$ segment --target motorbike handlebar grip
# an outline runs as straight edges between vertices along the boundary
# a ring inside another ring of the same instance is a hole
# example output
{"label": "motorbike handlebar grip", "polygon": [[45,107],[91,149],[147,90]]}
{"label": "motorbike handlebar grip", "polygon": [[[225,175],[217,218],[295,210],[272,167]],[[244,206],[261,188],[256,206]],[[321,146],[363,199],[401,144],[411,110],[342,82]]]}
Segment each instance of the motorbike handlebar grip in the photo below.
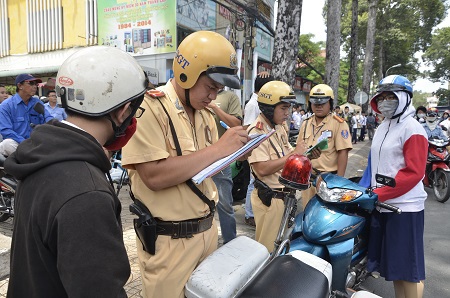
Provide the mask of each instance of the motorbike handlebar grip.
{"label": "motorbike handlebar grip", "polygon": [[376,205],[383,208],[397,213],[397,214],[401,214],[402,212],[403,211],[399,208],[389,204],[387,204],[383,202],[378,201],[377,200]]}

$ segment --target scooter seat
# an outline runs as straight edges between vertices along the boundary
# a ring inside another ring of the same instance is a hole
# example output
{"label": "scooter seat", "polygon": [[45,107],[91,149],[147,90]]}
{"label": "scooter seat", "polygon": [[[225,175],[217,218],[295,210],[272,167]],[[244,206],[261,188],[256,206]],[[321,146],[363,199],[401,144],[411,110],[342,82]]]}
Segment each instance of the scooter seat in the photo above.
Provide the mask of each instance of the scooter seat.
{"label": "scooter seat", "polygon": [[275,258],[251,281],[238,297],[264,297],[293,298],[321,298],[326,297],[329,293],[329,282],[326,276],[318,270],[290,255],[283,255]]}

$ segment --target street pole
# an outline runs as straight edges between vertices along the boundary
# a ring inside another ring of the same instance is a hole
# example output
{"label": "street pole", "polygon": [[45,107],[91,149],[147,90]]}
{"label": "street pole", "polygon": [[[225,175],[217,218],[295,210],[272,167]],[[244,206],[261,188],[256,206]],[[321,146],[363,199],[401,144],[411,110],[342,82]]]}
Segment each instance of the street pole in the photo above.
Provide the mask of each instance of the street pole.
{"label": "street pole", "polygon": [[394,65],[388,68],[385,73],[384,77],[386,77],[388,74],[388,72],[390,69],[402,66],[402,64],[397,64],[395,65]]}

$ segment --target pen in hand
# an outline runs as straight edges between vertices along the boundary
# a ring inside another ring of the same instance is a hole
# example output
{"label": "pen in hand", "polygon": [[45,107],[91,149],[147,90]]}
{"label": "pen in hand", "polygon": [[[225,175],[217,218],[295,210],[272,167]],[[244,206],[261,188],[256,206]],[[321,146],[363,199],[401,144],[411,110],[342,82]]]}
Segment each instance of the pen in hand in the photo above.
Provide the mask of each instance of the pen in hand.
{"label": "pen in hand", "polygon": [[225,122],[221,121],[220,122],[221,126],[227,130],[230,128]]}

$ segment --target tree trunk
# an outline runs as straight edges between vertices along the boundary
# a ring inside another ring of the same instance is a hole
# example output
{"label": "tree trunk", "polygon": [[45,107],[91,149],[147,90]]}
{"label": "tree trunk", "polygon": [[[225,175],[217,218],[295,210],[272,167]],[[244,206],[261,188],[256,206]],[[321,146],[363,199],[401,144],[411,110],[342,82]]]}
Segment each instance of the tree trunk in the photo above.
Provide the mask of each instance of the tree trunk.
{"label": "tree trunk", "polygon": [[357,83],[357,76],[358,54],[358,0],[352,0],[352,15],[351,34],[350,39],[351,37],[350,61],[349,78],[348,91],[347,102],[355,103],[354,98],[358,88]]}
{"label": "tree trunk", "polygon": [[[364,92],[371,96],[370,89],[370,85],[373,75],[373,63],[374,49],[375,39],[376,23],[376,19],[378,0],[368,0],[369,9],[367,30],[366,45],[365,58],[364,63],[363,84],[362,88]],[[363,105],[363,111],[366,111],[368,103]]]}
{"label": "tree trunk", "polygon": [[340,31],[341,9],[341,0],[334,0],[328,1],[327,22],[327,31],[326,54],[326,60],[325,67],[326,65],[325,83],[329,85],[332,89],[335,95],[334,102],[334,107],[337,103],[338,95],[339,80],[340,62]]}
{"label": "tree trunk", "polygon": [[302,4],[302,0],[287,0],[285,1],[278,1],[278,16],[276,28],[276,34],[274,42],[272,65],[272,74],[275,79],[283,81],[292,87],[294,86],[295,80],[295,73],[298,51],[300,31]]}
{"label": "tree trunk", "polygon": [[386,58],[384,54],[384,44],[383,40],[380,40],[378,44],[379,50],[379,59],[378,68],[379,70],[377,75],[376,76],[377,82],[378,82],[383,78],[386,71],[385,58]]}

